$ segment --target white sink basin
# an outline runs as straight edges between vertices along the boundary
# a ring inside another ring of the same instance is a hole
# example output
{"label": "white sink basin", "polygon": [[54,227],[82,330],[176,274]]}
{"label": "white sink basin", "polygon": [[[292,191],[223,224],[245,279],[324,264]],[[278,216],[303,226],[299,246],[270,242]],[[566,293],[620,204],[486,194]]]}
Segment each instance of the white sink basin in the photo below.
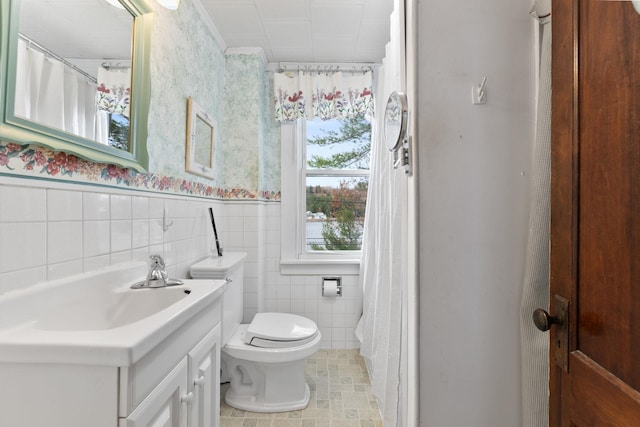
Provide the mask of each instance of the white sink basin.
{"label": "white sink basin", "polygon": [[62,280],[47,282],[23,290],[0,295],[0,362],[24,362],[79,363],[124,366],[134,363],[189,319],[221,296],[227,284],[222,280],[185,280],[183,285],[154,289],[129,289],[132,284],[143,279],[147,271],[147,264],[140,262],[129,263],[75,276]]}
{"label": "white sink basin", "polygon": [[136,322],[161,311],[189,295],[191,291],[183,286],[153,289],[119,289],[104,295],[98,295],[85,298],[73,298],[44,313],[39,317],[35,327],[44,330],[62,330],[71,331],[112,329]]}

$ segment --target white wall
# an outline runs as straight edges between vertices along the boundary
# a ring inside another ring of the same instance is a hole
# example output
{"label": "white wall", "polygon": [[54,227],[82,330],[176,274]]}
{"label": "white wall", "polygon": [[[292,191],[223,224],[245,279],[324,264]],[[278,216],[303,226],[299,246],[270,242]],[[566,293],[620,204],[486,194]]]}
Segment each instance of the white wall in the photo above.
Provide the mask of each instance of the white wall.
{"label": "white wall", "polygon": [[[353,334],[361,313],[362,297],[357,275],[343,275],[343,298],[325,298],[321,296],[321,275],[280,275],[280,203],[225,201],[105,187],[0,176],[0,295],[44,281],[60,278],[128,261],[147,261],[151,252],[164,256],[171,277],[187,278],[192,264],[212,254],[215,249],[212,229],[207,209],[213,206],[218,232],[225,251],[243,251],[248,253],[245,269],[244,322],[250,322],[258,311],[275,311],[299,314],[315,320],[322,334],[322,348],[357,348],[359,343]],[[165,207],[173,224],[164,231],[162,218]],[[328,270],[326,276],[335,276],[334,272]]]}
{"label": "white wall", "polygon": [[[521,424],[519,325],[519,312],[528,212],[529,170],[533,138],[534,112],[533,23],[529,15],[530,1],[498,0],[457,2],[422,0],[418,6],[418,64],[419,110],[417,118],[419,130],[420,294],[420,425],[438,427],[513,427]],[[487,79],[488,104],[471,105],[471,86],[480,83],[485,75]]]}
{"label": "white wall", "polygon": [[[225,229],[224,205],[218,201],[156,193],[120,190],[113,188],[36,180],[0,177],[0,294],[16,289],[27,287],[39,282],[60,278],[128,261],[147,261],[150,254],[155,253],[163,255],[171,277],[187,278],[190,265],[209,255],[212,233],[207,208],[212,206],[220,222],[220,228]],[[166,208],[172,224],[167,230],[163,230],[163,212]]]}

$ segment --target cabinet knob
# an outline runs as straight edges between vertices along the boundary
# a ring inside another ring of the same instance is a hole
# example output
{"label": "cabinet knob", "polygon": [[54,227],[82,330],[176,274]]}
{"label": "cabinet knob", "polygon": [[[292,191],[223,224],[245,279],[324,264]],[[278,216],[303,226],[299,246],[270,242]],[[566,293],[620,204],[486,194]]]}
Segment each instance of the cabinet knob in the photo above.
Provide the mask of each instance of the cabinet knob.
{"label": "cabinet knob", "polygon": [[203,375],[199,377],[194,379],[194,385],[200,387],[204,385],[205,383],[205,376]]}
{"label": "cabinet knob", "polygon": [[183,403],[189,405],[193,400],[193,392],[189,392],[181,397],[180,399],[181,403]]}

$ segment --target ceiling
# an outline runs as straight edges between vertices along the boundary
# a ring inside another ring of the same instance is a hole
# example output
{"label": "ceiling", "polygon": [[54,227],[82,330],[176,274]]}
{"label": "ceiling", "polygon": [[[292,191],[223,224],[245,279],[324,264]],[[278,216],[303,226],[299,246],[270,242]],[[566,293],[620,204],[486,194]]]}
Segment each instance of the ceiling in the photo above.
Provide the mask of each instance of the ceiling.
{"label": "ceiling", "polygon": [[[384,55],[384,48],[390,37],[389,18],[393,8],[394,0],[199,0],[202,6],[196,9],[207,14],[227,48],[262,48],[268,62],[321,63],[380,63]],[[130,37],[131,15],[124,10],[117,9],[103,0],[21,0],[20,32],[91,73],[96,69],[96,62],[87,58],[111,58],[119,61],[130,56],[131,41]]]}
{"label": "ceiling", "polygon": [[348,62],[367,63],[380,63],[384,55],[384,48],[390,37],[389,18],[393,8],[394,0],[200,0],[228,48],[262,47],[269,62],[293,62],[342,63]]}

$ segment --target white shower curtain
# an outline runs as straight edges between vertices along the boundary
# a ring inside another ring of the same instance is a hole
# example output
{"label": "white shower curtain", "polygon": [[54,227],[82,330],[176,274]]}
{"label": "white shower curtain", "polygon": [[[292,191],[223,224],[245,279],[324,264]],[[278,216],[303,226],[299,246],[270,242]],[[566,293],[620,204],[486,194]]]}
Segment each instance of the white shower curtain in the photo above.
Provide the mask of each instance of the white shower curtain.
{"label": "white shower curtain", "polygon": [[550,187],[551,69],[551,31],[550,0],[537,0],[531,14],[538,22],[539,47],[538,86],[538,101],[536,123],[536,133],[531,188],[531,201],[525,272],[521,305],[521,338],[523,427],[548,427],[549,335],[536,329],[532,320],[532,313],[537,308],[549,308],[549,253]]}
{"label": "white shower curtain", "polygon": [[59,61],[35,49],[29,47],[25,41],[19,40],[18,46],[15,115],[25,118],[90,139],[94,139],[94,132],[96,112],[95,95],[97,85]]}
{"label": "white shower curtain", "polygon": [[392,157],[383,140],[382,122],[387,99],[391,91],[402,89],[402,44],[403,28],[400,23],[399,2],[395,1],[395,10],[391,17],[391,40],[386,47],[386,56],[377,74],[376,97],[376,123],[372,138],[371,170],[362,250],[361,279],[364,294],[363,303],[363,315],[356,332],[361,342],[361,352],[367,363],[371,379],[372,394],[377,398],[384,426],[403,426],[402,414],[405,400],[402,390],[406,382],[406,370],[402,360],[406,355],[406,332],[403,328],[402,298],[407,286],[407,179],[402,169],[393,170]]}

